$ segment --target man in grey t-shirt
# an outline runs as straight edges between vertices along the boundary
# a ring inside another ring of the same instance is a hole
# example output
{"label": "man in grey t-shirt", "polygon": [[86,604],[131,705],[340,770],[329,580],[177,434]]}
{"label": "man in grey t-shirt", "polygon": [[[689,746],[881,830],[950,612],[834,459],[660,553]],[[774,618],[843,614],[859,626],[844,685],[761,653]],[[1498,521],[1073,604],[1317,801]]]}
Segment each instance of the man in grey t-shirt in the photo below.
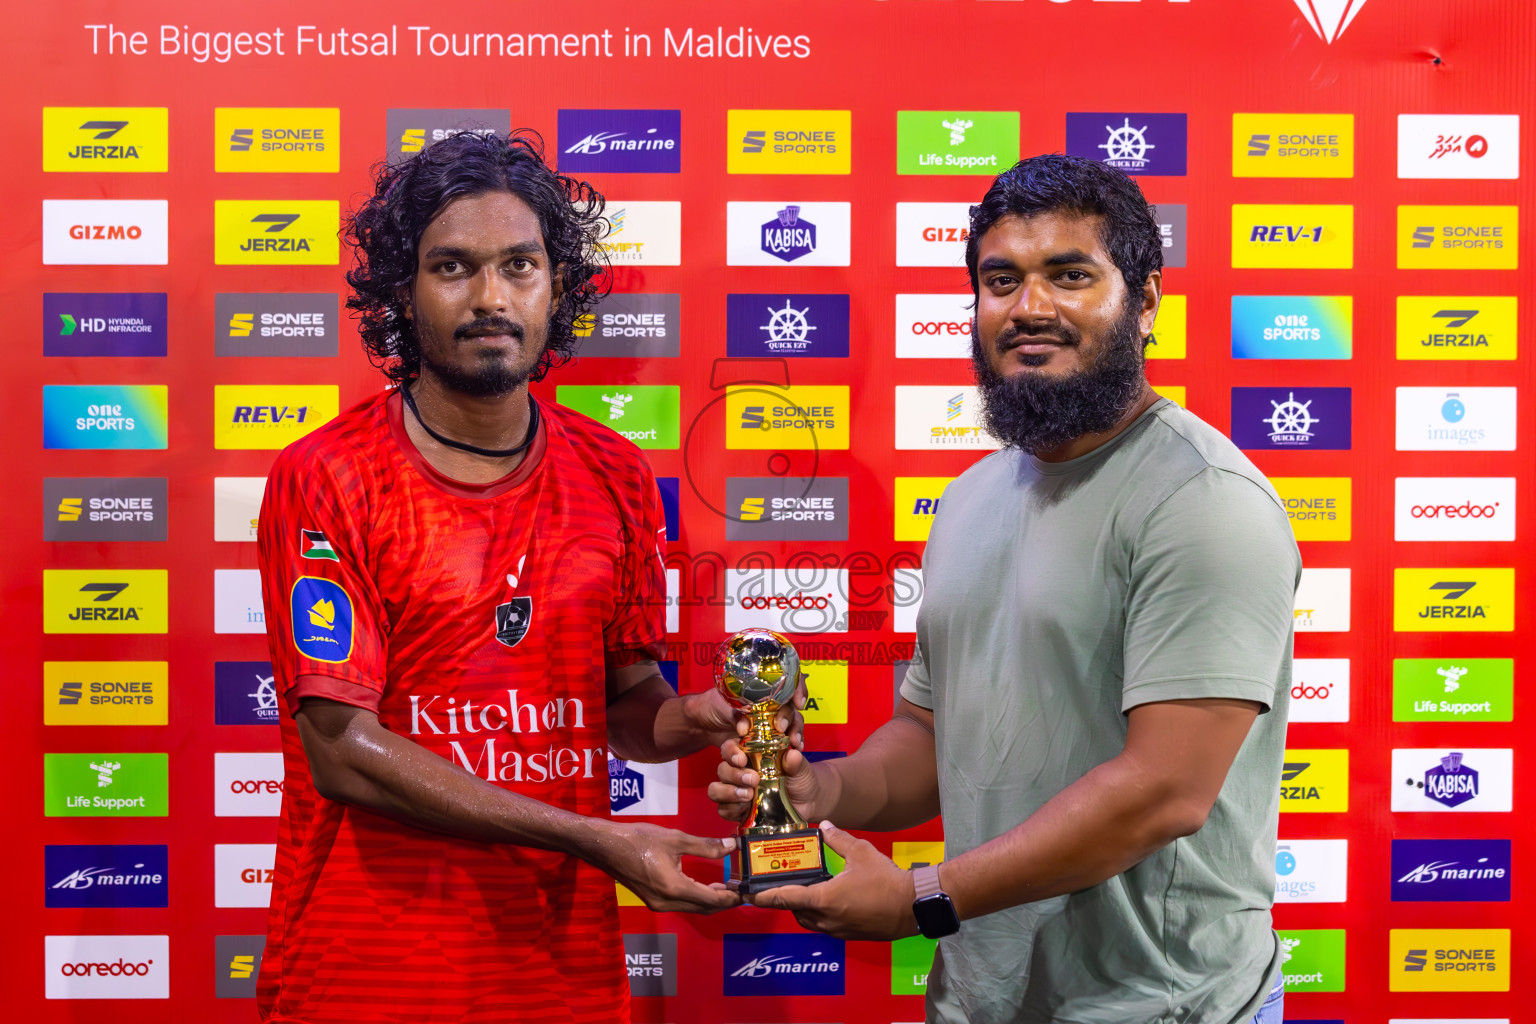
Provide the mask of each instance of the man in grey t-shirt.
{"label": "man in grey t-shirt", "polygon": [[[1225,436],[1155,393],[1144,377],[1143,351],[1161,300],[1161,246],[1153,214],[1133,181],[1103,164],[1062,155],[1030,158],[999,177],[972,213],[966,260],[977,302],[972,354],[989,430],[1008,447],[976,464],[948,487],[927,544],[917,650],[895,716],[849,757],[812,764],[796,751],[784,758],[789,795],[806,816],[854,829],[897,830],[943,815],[947,860],[939,867],[903,872],[868,843],[823,824],[829,844],[848,859],[845,871],[827,884],[772,889],[752,902],[792,910],[802,925],[852,939],[942,935],[929,983],[928,1020],[952,1024],[1241,1024],[1281,1020],[1280,954],[1270,921],[1277,819],[1299,555],[1283,507],[1267,481]],[[756,779],[733,741],[709,790],[724,817],[740,818]]]}

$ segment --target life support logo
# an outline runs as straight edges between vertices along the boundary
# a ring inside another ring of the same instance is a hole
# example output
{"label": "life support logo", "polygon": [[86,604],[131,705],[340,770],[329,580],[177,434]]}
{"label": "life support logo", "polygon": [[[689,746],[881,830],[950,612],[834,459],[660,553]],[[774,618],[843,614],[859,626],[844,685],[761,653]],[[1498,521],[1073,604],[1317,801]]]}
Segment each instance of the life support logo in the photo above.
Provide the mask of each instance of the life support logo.
{"label": "life support logo", "polygon": [[304,576],[295,581],[290,596],[290,609],[292,636],[295,647],[304,656],[327,663],[337,664],[349,661],[353,646],[354,611],[351,598],[340,584],[327,579]]}

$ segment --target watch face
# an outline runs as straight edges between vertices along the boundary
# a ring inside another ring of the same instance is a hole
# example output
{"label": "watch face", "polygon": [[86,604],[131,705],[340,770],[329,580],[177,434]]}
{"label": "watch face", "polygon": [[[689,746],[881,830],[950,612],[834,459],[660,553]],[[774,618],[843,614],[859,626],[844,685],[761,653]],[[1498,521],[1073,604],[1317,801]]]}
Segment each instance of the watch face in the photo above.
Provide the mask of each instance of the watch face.
{"label": "watch face", "polygon": [[947,894],[940,893],[915,901],[913,905],[914,914],[922,934],[929,938],[938,938],[958,932],[960,921]]}

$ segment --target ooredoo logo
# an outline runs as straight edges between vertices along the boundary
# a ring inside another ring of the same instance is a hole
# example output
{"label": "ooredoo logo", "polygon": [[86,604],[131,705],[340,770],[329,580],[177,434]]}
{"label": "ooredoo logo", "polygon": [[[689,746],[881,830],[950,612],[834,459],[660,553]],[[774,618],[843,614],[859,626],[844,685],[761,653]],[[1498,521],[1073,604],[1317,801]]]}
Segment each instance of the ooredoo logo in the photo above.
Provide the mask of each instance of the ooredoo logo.
{"label": "ooredoo logo", "polygon": [[48,265],[165,265],[168,261],[168,200],[43,200],[43,264]]}
{"label": "ooredoo logo", "polygon": [[1395,504],[1395,541],[1512,541],[1516,539],[1515,516],[1515,477],[1500,478],[1397,478]]}
{"label": "ooredoo logo", "polygon": [[214,799],[216,816],[278,816],[281,807],[284,773],[282,753],[215,753]]}
{"label": "ooredoo logo", "polygon": [[764,627],[787,633],[847,632],[848,626],[848,569],[830,570],[819,566],[788,570],[741,567],[729,573],[725,628],[731,632],[752,627]]}
{"label": "ooredoo logo", "polygon": [[169,999],[169,937],[164,935],[45,935],[45,996],[49,999]]}
{"label": "ooredoo logo", "polygon": [[1303,722],[1349,722],[1350,702],[1350,663],[1348,659],[1316,659],[1300,658],[1293,661],[1292,684],[1290,691],[1289,720]]}

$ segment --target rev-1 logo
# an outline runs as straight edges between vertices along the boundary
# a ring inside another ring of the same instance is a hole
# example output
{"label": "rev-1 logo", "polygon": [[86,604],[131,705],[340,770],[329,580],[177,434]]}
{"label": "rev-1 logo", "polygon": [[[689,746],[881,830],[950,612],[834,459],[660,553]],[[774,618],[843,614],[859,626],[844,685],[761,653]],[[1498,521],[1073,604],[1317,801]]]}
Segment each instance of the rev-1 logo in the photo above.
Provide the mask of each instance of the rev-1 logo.
{"label": "rev-1 logo", "polygon": [[308,406],[295,407],[259,406],[236,405],[234,409],[232,422],[256,424],[263,423],[279,423],[290,420],[303,424],[309,410]]}
{"label": "rev-1 logo", "polygon": [[1305,242],[1322,243],[1324,230],[1322,226],[1313,227],[1280,225],[1256,225],[1251,229],[1250,242],[1290,243]]}

